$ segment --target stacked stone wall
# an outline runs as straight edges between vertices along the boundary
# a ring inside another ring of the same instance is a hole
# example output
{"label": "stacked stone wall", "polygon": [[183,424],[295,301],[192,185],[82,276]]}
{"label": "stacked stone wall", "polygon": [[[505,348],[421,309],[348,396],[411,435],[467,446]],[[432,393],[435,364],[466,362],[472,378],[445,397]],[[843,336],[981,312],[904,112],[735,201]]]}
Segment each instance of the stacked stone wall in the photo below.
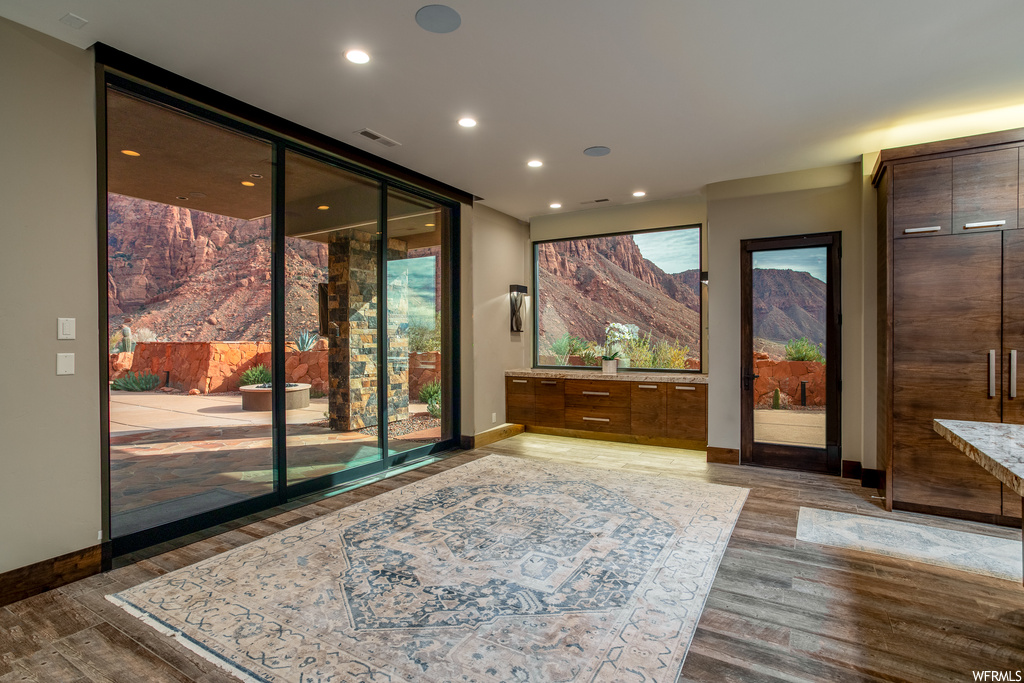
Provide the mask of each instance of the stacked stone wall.
{"label": "stacked stone wall", "polygon": [[806,406],[821,407],[826,406],[826,389],[825,364],[809,361],[801,361],[771,360],[765,353],[755,353],[754,366],[754,374],[759,375],[754,382],[755,408],[771,408],[775,389],[779,388],[782,407],[801,406],[801,383],[806,381]]}

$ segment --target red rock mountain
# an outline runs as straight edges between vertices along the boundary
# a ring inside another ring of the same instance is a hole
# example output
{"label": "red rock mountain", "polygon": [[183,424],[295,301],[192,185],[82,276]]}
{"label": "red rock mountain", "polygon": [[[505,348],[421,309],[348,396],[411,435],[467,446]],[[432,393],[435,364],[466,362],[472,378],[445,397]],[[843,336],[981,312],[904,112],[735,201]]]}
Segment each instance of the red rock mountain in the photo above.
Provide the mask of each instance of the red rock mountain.
{"label": "red rock mountain", "polygon": [[757,268],[753,270],[754,337],[783,345],[789,340],[805,337],[816,344],[825,342],[826,301],[826,284],[806,272],[789,270]]}
{"label": "red rock mountain", "polygon": [[636,324],[642,334],[650,333],[654,340],[678,341],[696,351],[699,347],[700,319],[699,271],[691,270],[669,275],[643,256],[631,236],[610,236],[541,244],[538,248],[540,328],[543,354],[545,344],[567,333],[594,342],[603,343],[607,322]]}
{"label": "red rock mountain", "polygon": [[[148,327],[161,339],[172,341],[268,341],[270,337],[270,219],[244,220],[112,194],[108,198],[108,304],[111,332],[117,331],[126,318],[134,331]],[[286,337],[292,339],[302,330],[316,331],[317,325],[316,283],[326,281],[327,249],[324,243],[288,238],[286,248]]]}

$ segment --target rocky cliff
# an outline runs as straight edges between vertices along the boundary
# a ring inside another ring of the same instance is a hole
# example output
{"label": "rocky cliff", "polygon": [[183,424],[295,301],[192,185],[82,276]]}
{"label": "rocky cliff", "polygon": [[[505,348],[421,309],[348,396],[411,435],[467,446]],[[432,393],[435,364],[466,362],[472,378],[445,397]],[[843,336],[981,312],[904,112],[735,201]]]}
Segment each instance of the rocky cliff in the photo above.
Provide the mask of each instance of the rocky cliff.
{"label": "rocky cliff", "polygon": [[789,340],[805,337],[816,344],[825,343],[826,301],[826,284],[806,272],[775,269],[753,269],[753,282],[754,337],[783,345]]}

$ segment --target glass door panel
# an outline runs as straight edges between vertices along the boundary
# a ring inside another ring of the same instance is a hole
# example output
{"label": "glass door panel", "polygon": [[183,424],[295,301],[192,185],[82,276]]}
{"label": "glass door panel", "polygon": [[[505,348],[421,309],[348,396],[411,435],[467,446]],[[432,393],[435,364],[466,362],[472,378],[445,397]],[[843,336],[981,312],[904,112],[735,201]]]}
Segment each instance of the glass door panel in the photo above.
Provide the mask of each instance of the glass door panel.
{"label": "glass door panel", "polygon": [[754,382],[754,442],[821,448],[826,446],[826,399],[827,265],[828,247],[803,248],[753,252],[753,324]]}
{"label": "glass door panel", "polygon": [[444,292],[448,291],[444,264],[448,262],[447,244],[442,235],[447,234],[450,211],[439,204],[399,190],[389,189],[387,231],[387,340],[389,431],[388,447],[391,456],[452,438],[449,375],[443,369],[450,365],[447,330],[449,305]]}
{"label": "glass door panel", "polygon": [[289,150],[285,159],[285,290],[287,478],[290,483],[381,464],[381,451],[377,431],[379,419],[378,386],[378,285],[380,184]]}
{"label": "glass door panel", "polygon": [[109,424],[110,536],[116,540],[275,492],[269,389],[244,396],[238,386],[255,383],[259,367],[269,368],[271,353],[271,144],[194,117],[176,109],[107,88],[107,276],[110,391]]}

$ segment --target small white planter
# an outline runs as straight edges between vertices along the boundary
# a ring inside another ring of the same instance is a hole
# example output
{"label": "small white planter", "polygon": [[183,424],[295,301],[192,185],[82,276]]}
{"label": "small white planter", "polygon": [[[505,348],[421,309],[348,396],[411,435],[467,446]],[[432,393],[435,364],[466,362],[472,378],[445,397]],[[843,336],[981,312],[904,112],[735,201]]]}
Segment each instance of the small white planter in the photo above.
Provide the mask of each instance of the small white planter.
{"label": "small white planter", "polygon": [[617,374],[618,359],[614,359],[612,360],[602,360],[602,374]]}

